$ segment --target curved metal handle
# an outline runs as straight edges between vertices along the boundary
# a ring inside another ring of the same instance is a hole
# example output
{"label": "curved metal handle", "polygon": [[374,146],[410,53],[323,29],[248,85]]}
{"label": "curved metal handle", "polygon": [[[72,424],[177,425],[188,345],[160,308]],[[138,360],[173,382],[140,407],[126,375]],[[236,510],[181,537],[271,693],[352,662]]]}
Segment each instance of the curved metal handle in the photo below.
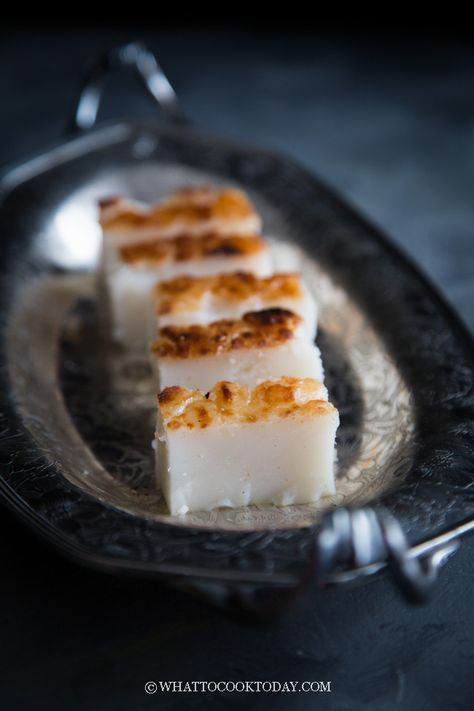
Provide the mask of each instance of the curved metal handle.
{"label": "curved metal handle", "polygon": [[175,123],[186,123],[185,118],[174,90],[153,54],[141,42],[133,42],[104,52],[94,62],[84,76],[74,108],[69,130],[73,132],[88,130],[95,125],[102,97],[105,76],[114,69],[131,69],[141,81],[148,93],[158,104],[165,118],[169,121]]}
{"label": "curved metal handle", "polygon": [[457,548],[458,544],[457,540],[438,538],[428,550],[418,547],[410,548],[399,521],[384,508],[376,508],[347,509],[342,507],[331,512],[324,517],[317,541],[316,557],[320,579],[330,583],[347,582],[366,575],[372,575],[387,564],[402,591],[411,602],[418,603],[423,602],[428,598],[437,576],[437,571]]}

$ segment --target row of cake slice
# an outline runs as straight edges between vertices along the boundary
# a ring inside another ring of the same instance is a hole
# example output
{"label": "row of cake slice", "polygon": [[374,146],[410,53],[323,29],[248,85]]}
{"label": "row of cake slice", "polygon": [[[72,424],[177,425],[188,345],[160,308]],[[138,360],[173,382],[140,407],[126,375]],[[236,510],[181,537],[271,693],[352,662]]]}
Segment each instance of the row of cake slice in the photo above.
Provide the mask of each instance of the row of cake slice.
{"label": "row of cake slice", "polygon": [[273,273],[272,249],[261,233],[261,219],[245,195],[240,190],[203,188],[181,190],[149,208],[120,197],[101,202],[100,217],[103,233],[101,283],[113,340],[128,348],[149,351],[159,393],[156,445],[158,478],[171,514],[227,506],[271,503],[280,505],[312,502],[334,491],[334,439],[339,420],[337,410],[328,402],[319,350],[314,343],[317,318],[316,304],[298,273]]}

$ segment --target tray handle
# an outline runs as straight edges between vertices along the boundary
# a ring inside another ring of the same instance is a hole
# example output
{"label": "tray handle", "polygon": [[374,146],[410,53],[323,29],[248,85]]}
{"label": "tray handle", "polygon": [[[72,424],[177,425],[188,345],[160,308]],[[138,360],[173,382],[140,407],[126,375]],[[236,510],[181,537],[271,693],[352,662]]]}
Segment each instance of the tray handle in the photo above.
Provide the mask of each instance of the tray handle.
{"label": "tray handle", "polygon": [[127,44],[102,52],[91,65],[84,75],[68,126],[69,132],[75,133],[91,129],[95,125],[102,98],[105,78],[108,73],[117,69],[131,70],[137,77],[147,92],[158,105],[165,119],[169,122],[182,124],[187,122],[175,92],[153,53],[143,44],[139,42],[132,42]]}
{"label": "tray handle", "polygon": [[473,521],[439,535],[427,543],[410,546],[400,523],[391,513],[384,508],[378,506],[353,509],[341,507],[329,512],[323,519],[317,542],[315,553],[316,563],[320,581],[324,584],[334,584],[345,583],[376,573],[387,565],[399,588],[408,600],[413,603],[423,603],[428,599],[435,583],[438,571],[459,546],[458,537],[473,529]]}

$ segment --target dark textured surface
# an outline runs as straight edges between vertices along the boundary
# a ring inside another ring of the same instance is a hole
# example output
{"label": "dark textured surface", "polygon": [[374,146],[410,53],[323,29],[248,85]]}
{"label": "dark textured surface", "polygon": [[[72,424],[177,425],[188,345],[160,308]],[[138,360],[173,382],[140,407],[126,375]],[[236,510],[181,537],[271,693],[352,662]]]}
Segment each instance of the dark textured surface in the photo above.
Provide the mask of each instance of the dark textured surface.
{"label": "dark textured surface", "polygon": [[[43,553],[33,566],[26,560],[29,539],[19,533],[19,543],[6,545],[18,527],[7,519],[2,545],[7,573],[3,605],[2,684],[13,708],[77,708],[100,706],[105,709],[199,706],[202,701],[198,696],[147,699],[141,689],[146,678],[332,679],[333,695],[316,698],[323,708],[471,708],[472,620],[468,590],[474,551],[467,541],[461,554],[446,568],[433,602],[424,610],[406,610],[383,578],[366,589],[306,595],[285,618],[263,629],[238,626],[199,604],[150,584],[100,578],[66,566]],[[472,207],[469,198],[472,186],[470,81],[474,74],[474,59],[468,50],[460,47],[356,45],[333,44],[310,37],[266,40],[191,36],[174,33],[151,45],[162,49],[163,61],[191,113],[209,126],[286,148],[344,191],[418,257],[462,311],[466,321],[472,320]],[[9,111],[2,112],[4,158],[11,158],[42,147],[59,130],[61,110],[71,94],[70,81],[87,52],[97,44],[97,37],[76,38],[67,43],[58,36],[49,39],[47,51],[36,52],[45,37],[3,42],[3,65],[14,69],[11,82],[7,71],[0,80],[1,96],[10,96]],[[271,696],[272,708],[310,708],[314,698]],[[268,708],[268,698],[245,698],[246,704]],[[212,701],[218,706],[224,702],[217,694]],[[43,74],[51,72],[49,80],[39,81]],[[230,702],[242,703],[236,694]]]}

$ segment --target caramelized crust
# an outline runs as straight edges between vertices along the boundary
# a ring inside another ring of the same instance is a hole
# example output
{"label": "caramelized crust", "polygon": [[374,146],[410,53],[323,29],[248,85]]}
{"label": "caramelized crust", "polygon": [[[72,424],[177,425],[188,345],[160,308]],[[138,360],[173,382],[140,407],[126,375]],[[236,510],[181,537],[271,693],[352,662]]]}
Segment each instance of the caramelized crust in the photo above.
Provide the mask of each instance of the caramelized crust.
{"label": "caramelized crust", "polygon": [[100,214],[100,222],[103,228],[109,231],[121,231],[127,229],[139,229],[148,228],[165,229],[176,223],[180,224],[183,228],[196,226],[203,222],[222,222],[255,218],[256,225],[259,221],[257,213],[243,192],[235,189],[227,189],[219,190],[206,186],[187,188],[175,192],[169,198],[147,208],[142,207],[120,196],[111,197],[99,202]]}
{"label": "caramelized crust", "polygon": [[300,417],[304,418],[337,414],[337,410],[327,400],[327,391],[323,384],[310,378],[302,379],[283,377],[275,381],[265,381],[251,390],[234,382],[226,381],[218,382],[209,394],[205,395],[198,390],[190,390],[176,386],[165,388],[158,396],[159,406],[164,425],[168,430],[176,430],[184,427],[188,429],[204,429],[210,426],[228,423],[256,423],[275,418]]}
{"label": "caramelized crust", "polygon": [[175,261],[179,262],[218,257],[238,257],[251,256],[268,250],[268,246],[264,239],[256,234],[245,236],[238,235],[232,236],[223,236],[213,231],[197,237],[185,236],[150,240],[124,246],[119,251],[123,261],[134,266],[155,266],[167,261]]}
{"label": "caramelized crust", "polygon": [[246,272],[233,273],[202,277],[180,276],[168,281],[160,282],[154,289],[153,295],[160,315],[199,310],[203,298],[209,295],[217,301],[228,302],[238,302],[247,300],[253,297],[260,297],[263,302],[274,302],[282,298],[301,299],[303,295],[300,276],[296,273],[279,273],[269,277],[262,278]]}
{"label": "caramelized crust", "polygon": [[175,326],[168,326],[161,329],[159,337],[152,345],[152,351],[158,358],[193,358],[214,355],[239,349],[258,349],[278,346],[293,338],[302,321],[301,317],[288,310],[277,308],[273,308],[260,311],[248,312],[242,318],[233,320],[219,320],[207,325]]}

